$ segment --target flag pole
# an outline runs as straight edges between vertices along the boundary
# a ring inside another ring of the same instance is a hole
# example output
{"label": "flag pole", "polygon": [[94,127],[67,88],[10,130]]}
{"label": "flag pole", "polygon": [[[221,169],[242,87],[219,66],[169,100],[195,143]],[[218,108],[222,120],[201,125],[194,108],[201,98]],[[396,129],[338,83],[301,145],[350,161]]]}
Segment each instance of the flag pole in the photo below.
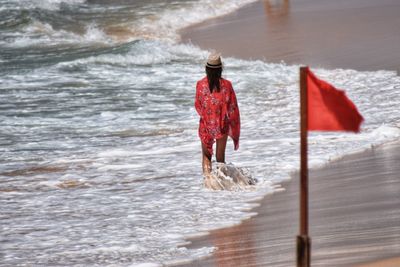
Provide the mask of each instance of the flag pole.
{"label": "flag pole", "polygon": [[300,67],[300,121],[301,119],[300,126],[301,147],[300,179],[300,232],[297,238],[297,267],[310,267],[310,259],[311,241],[308,235],[308,175],[307,142],[308,132],[307,128],[308,124],[308,112],[307,89],[307,67]]}

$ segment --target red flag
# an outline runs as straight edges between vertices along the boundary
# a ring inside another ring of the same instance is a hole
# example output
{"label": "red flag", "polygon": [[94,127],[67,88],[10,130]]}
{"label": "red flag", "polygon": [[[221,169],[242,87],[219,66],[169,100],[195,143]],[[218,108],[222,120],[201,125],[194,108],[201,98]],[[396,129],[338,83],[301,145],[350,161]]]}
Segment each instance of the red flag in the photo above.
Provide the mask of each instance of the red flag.
{"label": "red flag", "polygon": [[361,123],[363,122],[363,117],[361,116],[353,102],[347,98],[344,91],[337,89],[328,83],[319,79],[313,74],[309,68],[307,68],[307,82],[308,114],[308,125],[307,129],[310,131],[348,131],[359,132]]}

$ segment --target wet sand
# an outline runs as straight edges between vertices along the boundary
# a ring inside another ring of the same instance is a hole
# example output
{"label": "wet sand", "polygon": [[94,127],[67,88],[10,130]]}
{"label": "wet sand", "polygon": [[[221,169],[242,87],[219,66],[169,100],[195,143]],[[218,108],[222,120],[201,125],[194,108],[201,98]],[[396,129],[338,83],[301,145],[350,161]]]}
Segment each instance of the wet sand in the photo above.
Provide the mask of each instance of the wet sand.
{"label": "wet sand", "polygon": [[[326,266],[345,267],[385,259],[391,259],[400,255],[400,143],[375,148],[366,152],[350,155],[328,165],[321,169],[310,171],[310,234],[312,241],[312,266]],[[262,202],[260,207],[254,210],[259,214],[237,226],[214,231],[207,236],[191,240],[192,244],[187,248],[198,248],[208,246],[213,246],[218,248],[212,257],[182,266],[202,266],[235,267],[266,266],[282,267],[295,266],[295,238],[298,233],[298,190],[298,175],[285,185],[286,191],[267,196]],[[368,266],[399,266],[399,259],[394,259]]]}
{"label": "wet sand", "polygon": [[396,267],[400,266],[400,258],[394,258],[392,259],[388,259],[375,262],[371,263],[364,264],[356,266],[357,267]]}
{"label": "wet sand", "polygon": [[385,69],[400,71],[400,1],[394,0],[294,0],[279,0],[271,1],[265,0],[251,4],[232,14],[190,27],[182,32],[182,42],[191,42],[203,48],[221,50],[224,56],[233,56],[248,59],[258,59],[278,63],[283,61],[289,64],[307,64],[314,67],[355,69],[360,70],[376,70]]}
{"label": "wet sand", "polygon": [[[224,56],[232,56],[248,59],[260,59],[270,62],[286,62],[326,68],[350,68],[360,70],[400,70],[400,2],[385,0],[380,1],[370,0],[331,1],[325,0],[301,0],[295,1],[278,0],[274,1],[261,1],[247,6],[233,14],[194,26],[183,31],[183,42],[192,42],[203,48],[220,50]],[[365,152],[347,156],[320,169],[310,171],[310,233],[312,240],[312,266],[358,266],[362,267],[379,266],[400,266],[400,148],[400,143],[385,145]],[[273,266],[280,267],[295,266],[295,239],[298,232],[298,174],[284,185],[286,191],[267,196],[255,210],[259,214],[237,226],[214,231],[207,236],[190,240],[192,244],[187,248],[198,248],[206,246],[213,246],[218,248],[211,257],[182,266]]]}

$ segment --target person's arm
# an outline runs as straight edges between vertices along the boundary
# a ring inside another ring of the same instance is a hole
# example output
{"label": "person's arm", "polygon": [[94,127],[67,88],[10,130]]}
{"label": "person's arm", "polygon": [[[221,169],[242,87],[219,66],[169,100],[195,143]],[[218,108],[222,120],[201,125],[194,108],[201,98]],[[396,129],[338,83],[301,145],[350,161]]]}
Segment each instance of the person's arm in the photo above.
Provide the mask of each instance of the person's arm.
{"label": "person's arm", "polygon": [[237,150],[239,146],[240,128],[240,113],[235,92],[232,87],[231,85],[230,88],[230,99],[228,109],[229,126],[230,124],[229,130],[229,134],[233,140],[235,146],[235,150]]}

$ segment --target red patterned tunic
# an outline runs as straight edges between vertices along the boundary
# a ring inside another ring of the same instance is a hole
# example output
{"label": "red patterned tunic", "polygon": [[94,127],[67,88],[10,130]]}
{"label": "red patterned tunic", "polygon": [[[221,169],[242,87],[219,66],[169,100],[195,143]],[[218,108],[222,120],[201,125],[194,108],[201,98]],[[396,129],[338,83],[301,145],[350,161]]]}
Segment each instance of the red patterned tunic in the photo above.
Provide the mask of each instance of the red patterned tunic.
{"label": "red patterned tunic", "polygon": [[206,146],[211,155],[213,154],[213,145],[216,139],[223,137],[223,135],[227,134],[233,139],[235,151],[239,148],[240,126],[240,115],[236,97],[231,82],[222,78],[220,80],[220,92],[213,91],[213,93],[210,92],[207,76],[197,82],[196,89],[195,107],[200,117],[199,127],[199,131],[198,133],[202,143]]}

